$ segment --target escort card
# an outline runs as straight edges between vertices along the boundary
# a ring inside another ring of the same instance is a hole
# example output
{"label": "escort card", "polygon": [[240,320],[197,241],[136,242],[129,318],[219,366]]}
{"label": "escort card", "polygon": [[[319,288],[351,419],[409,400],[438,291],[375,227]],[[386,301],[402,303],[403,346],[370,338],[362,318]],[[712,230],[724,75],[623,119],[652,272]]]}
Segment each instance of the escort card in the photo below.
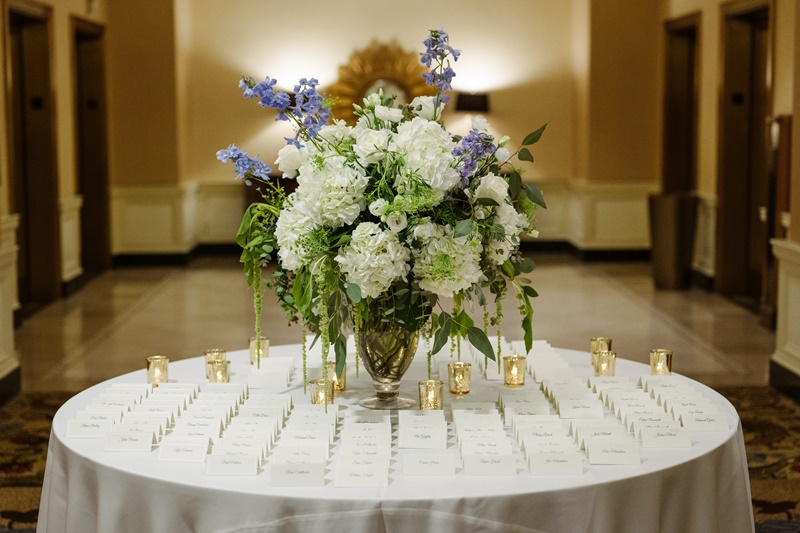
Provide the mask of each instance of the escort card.
{"label": "escort card", "polygon": [[516,459],[513,454],[495,455],[469,454],[463,454],[463,474],[470,476],[515,476],[517,472],[516,469]]}
{"label": "escort card", "polygon": [[245,384],[235,383],[207,383],[202,388],[202,392],[219,393],[228,393],[233,392],[239,395],[242,401],[247,395],[247,387]]}
{"label": "escort card", "polygon": [[85,411],[78,411],[76,414],[76,420],[82,420],[100,422],[110,422],[114,423],[119,422],[122,418],[121,413],[108,413]]}
{"label": "escort card", "polygon": [[657,412],[663,412],[663,408],[659,408],[656,402],[652,399],[639,399],[635,400],[615,400],[614,405],[614,413],[617,418],[622,418],[625,413],[631,410],[649,409],[653,409]]}
{"label": "escort card", "polygon": [[568,379],[574,376],[573,370],[569,367],[553,366],[544,366],[538,365],[532,369],[532,374],[535,382],[542,382],[549,379]]}
{"label": "escort card", "polygon": [[176,425],[173,429],[169,436],[172,439],[188,439],[199,438],[210,439],[214,444],[220,438],[220,434],[217,428],[213,427],[195,428],[186,426]]}
{"label": "escort card", "polygon": [[168,423],[170,425],[174,424],[177,408],[160,405],[138,404],[134,406],[133,413],[150,413],[152,414],[157,413],[160,415],[167,417]]}
{"label": "escort card", "polygon": [[257,369],[253,366],[247,376],[247,384],[250,389],[266,389],[285,390],[288,386],[290,382],[291,374],[284,369],[266,369],[268,368]]}
{"label": "escort card", "polygon": [[650,424],[676,424],[679,426],[670,414],[664,413],[656,413],[654,414],[649,414],[632,417],[629,421],[628,429],[635,434],[638,434],[639,429]]}
{"label": "escort card", "polygon": [[629,442],[631,438],[624,427],[620,425],[612,426],[592,426],[581,428],[578,433],[578,440],[580,449],[585,449],[591,444],[598,442]]}
{"label": "escort card", "polygon": [[692,404],[692,402],[685,402],[686,405],[674,405],[670,411],[670,413],[676,420],[681,418],[684,415],[715,414],[720,412],[717,407],[709,402]]}
{"label": "escort card", "polygon": [[597,399],[574,399],[559,401],[558,406],[558,414],[562,419],[583,418],[591,418],[596,419],[604,417],[602,405]]}
{"label": "escort card", "polygon": [[523,440],[521,448],[522,448],[526,454],[539,453],[546,453],[550,451],[567,450],[578,452],[578,451],[573,442],[569,437],[563,436],[559,436],[546,439]]}
{"label": "escort card", "polygon": [[604,399],[605,405],[614,413],[616,409],[616,402],[621,401],[641,401],[652,400],[649,394],[639,389],[627,391],[610,391],[605,394],[601,394],[601,398]]}
{"label": "escort card", "polygon": [[292,408],[292,396],[289,394],[279,394],[267,391],[259,390],[253,390],[249,392],[249,397],[245,402],[258,402],[265,401],[263,402],[275,401],[279,403],[283,403],[285,406],[286,415]]}
{"label": "escort card", "polygon": [[556,439],[567,438],[563,429],[564,428],[556,428],[550,429],[546,428],[536,429],[526,429],[524,428],[519,430],[517,437],[517,442],[522,443],[524,448],[525,443],[547,442]]}
{"label": "escort card", "polygon": [[471,437],[463,440],[459,443],[462,454],[513,454],[513,450],[511,445],[511,441],[507,439],[503,440],[499,440],[494,438]]}
{"label": "escort card", "polygon": [[619,443],[595,442],[588,445],[588,458],[590,464],[599,465],[637,465],[641,463],[639,448],[638,442]]}
{"label": "escort card", "polygon": [[401,425],[404,421],[424,419],[444,420],[444,414],[443,410],[400,410],[398,413],[398,420]]}
{"label": "escort card", "polygon": [[593,376],[588,378],[587,382],[589,387],[596,392],[608,385],[625,385],[635,389],[636,385],[626,376]]}
{"label": "escort card", "polygon": [[354,466],[348,465],[338,466],[335,471],[334,486],[339,487],[365,487],[388,486],[389,482],[389,470],[388,466],[380,464],[368,466]]}
{"label": "escort card", "polygon": [[540,403],[522,404],[518,402],[510,403],[506,404],[504,412],[504,420],[506,426],[512,425],[514,417],[518,415],[529,416],[535,416],[550,415],[551,413],[550,407],[548,403]]}
{"label": "escort card", "polygon": [[683,427],[687,428],[691,432],[706,432],[727,431],[729,428],[726,416],[721,413],[714,413],[710,414],[685,414],[681,416],[680,421]]}
{"label": "escort card", "polygon": [[214,476],[256,476],[258,472],[259,460],[258,456],[254,455],[244,455],[240,456],[224,455],[209,455],[206,460],[206,474]]}
{"label": "escort card", "polygon": [[454,476],[456,472],[455,455],[448,453],[428,453],[424,454],[420,453],[408,454],[403,454],[403,474],[406,476]]}
{"label": "escort card", "polygon": [[324,463],[293,464],[285,463],[271,464],[270,470],[271,476],[269,485],[279,487],[325,486],[325,467]]}
{"label": "escort card", "polygon": [[398,448],[427,449],[447,449],[447,425],[441,422],[439,425],[433,426],[416,427],[405,424],[400,424],[398,435]]}
{"label": "escort card", "polygon": [[388,466],[390,464],[392,453],[390,448],[384,448],[379,448],[369,449],[365,448],[359,449],[340,449],[338,455],[339,459],[358,458],[366,458],[379,459]]}
{"label": "escort card", "polygon": [[105,390],[110,391],[134,391],[139,392],[146,397],[152,390],[152,386],[148,384],[136,383],[113,383]]}
{"label": "escort card", "polygon": [[668,391],[661,391],[656,399],[658,403],[664,407],[668,411],[674,402],[688,401],[709,400],[703,396],[700,392],[684,390],[678,391],[670,390]]}
{"label": "escort card", "polygon": [[129,421],[134,420],[153,420],[158,421],[161,426],[165,431],[170,425],[169,417],[162,413],[134,412],[126,413],[125,420]]}
{"label": "escort card", "polygon": [[200,389],[200,385],[195,383],[188,383],[170,382],[168,383],[160,383],[153,391],[157,390],[161,391],[172,390],[185,390],[190,391],[192,397],[196,397],[196,396]]}
{"label": "escort card", "polygon": [[201,463],[205,462],[208,451],[208,446],[200,444],[174,443],[169,443],[165,442],[161,444],[159,452],[159,461]]}
{"label": "escort card", "polygon": [[[201,412],[191,412],[191,411],[183,414],[179,419],[183,422],[200,422],[218,425],[222,431],[225,427],[225,422],[226,418],[225,413]],[[129,416],[125,418],[131,418]]]}
{"label": "escort card", "polygon": [[663,413],[663,409],[657,406],[653,407],[643,408],[626,408],[621,411],[622,416],[621,420],[626,427],[631,430],[632,421],[638,416],[658,414]]}
{"label": "escort card", "polygon": [[[294,464],[325,463],[327,460],[328,452],[327,448],[320,446],[304,446],[306,447],[288,448],[284,448],[278,447],[273,450],[269,460],[270,463],[277,464]],[[376,454],[372,457],[378,457]]]}
{"label": "escort card", "polygon": [[104,451],[109,452],[148,452],[152,451],[152,447],[156,442],[154,433],[106,433],[104,440]]}
{"label": "escort card", "polygon": [[344,454],[347,453],[351,453],[357,450],[371,450],[379,452],[383,451],[387,453],[391,453],[391,448],[390,444],[372,439],[368,440],[355,440],[343,441],[340,445],[340,453]]}
{"label": "escort card", "polygon": [[527,463],[532,475],[539,476],[568,476],[583,475],[583,468],[582,464],[583,460],[582,454],[574,449],[570,450],[561,450],[544,453],[532,453],[528,455]]}
{"label": "escort card", "polygon": [[686,428],[661,428],[643,427],[640,431],[643,448],[691,448],[691,442],[689,433]]}
{"label": "escort card", "polygon": [[357,445],[361,443],[375,443],[380,446],[391,447],[391,435],[385,432],[375,433],[353,432],[354,431],[343,430],[340,434],[340,442],[342,447],[348,447],[351,445]]}
{"label": "escort card", "polygon": [[497,413],[497,407],[495,403],[491,402],[459,402],[454,399],[451,406],[454,416],[456,411],[464,411],[482,413]]}
{"label": "escort card", "polygon": [[689,387],[689,384],[682,376],[674,375],[642,375],[639,380],[639,384],[645,392],[651,392],[651,387],[663,385],[676,386],[673,384],[680,384],[685,387]]}
{"label": "escort card", "polygon": [[546,430],[555,434],[565,435],[564,430],[561,420],[543,420],[541,421],[526,421],[517,423],[512,429],[513,437],[519,441],[522,434],[534,430]]}
{"label": "escort card", "polygon": [[104,437],[106,432],[110,431],[114,423],[110,420],[82,420],[74,419],[68,421],[67,430],[67,437]]}

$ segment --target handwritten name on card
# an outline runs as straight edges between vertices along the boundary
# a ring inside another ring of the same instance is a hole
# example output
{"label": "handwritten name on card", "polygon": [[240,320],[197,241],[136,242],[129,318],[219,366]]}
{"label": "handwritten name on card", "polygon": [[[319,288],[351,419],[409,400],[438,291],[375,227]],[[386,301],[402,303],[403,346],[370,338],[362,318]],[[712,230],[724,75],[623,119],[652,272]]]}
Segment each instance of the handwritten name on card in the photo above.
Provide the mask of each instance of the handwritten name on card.
{"label": "handwritten name on card", "polygon": [[162,443],[159,452],[159,461],[176,462],[184,462],[201,463],[205,462],[206,456],[208,452],[208,446],[200,444],[168,443]]}
{"label": "handwritten name on card", "polygon": [[528,456],[528,465],[532,475],[539,476],[574,476],[583,474],[582,455],[579,451],[564,451],[566,452],[546,453],[533,453]]}
{"label": "handwritten name on card", "polygon": [[401,425],[398,436],[398,448],[428,449],[446,449],[447,445],[447,428],[444,424],[437,427],[417,427]]}
{"label": "handwritten name on card", "polygon": [[227,455],[211,455],[207,457],[206,468],[206,474],[213,476],[256,476],[258,472],[259,460],[258,456],[254,455],[243,455],[239,456]]}
{"label": "handwritten name on card", "polygon": [[403,457],[403,474],[406,476],[455,476],[455,455],[448,453],[441,453],[439,454],[405,454]]}
{"label": "handwritten name on card", "polygon": [[388,486],[389,483],[388,466],[382,465],[362,466],[358,466],[346,465],[337,467],[335,471],[334,486],[339,487],[365,487]]}
{"label": "handwritten name on card", "polygon": [[691,441],[689,433],[686,428],[659,428],[645,427],[640,430],[640,434],[643,448],[691,448]]}
{"label": "handwritten name on card", "polygon": [[284,464],[272,464],[270,468],[270,485],[277,487],[293,487],[316,486],[324,486],[325,482],[325,463],[305,464]]}
{"label": "handwritten name on card", "polygon": [[604,417],[602,405],[599,400],[591,398],[586,399],[576,399],[560,401],[558,405],[559,409],[559,415],[562,419],[585,418],[599,419]]}
{"label": "handwritten name on card", "polygon": [[151,452],[153,446],[156,442],[155,434],[151,433],[106,433],[104,440],[104,451],[109,452]]}
{"label": "handwritten name on card", "polygon": [[625,443],[612,443],[596,442],[588,444],[588,458],[590,464],[599,465],[637,465],[641,463],[639,447],[639,444],[635,442]]}
{"label": "handwritten name on card", "polygon": [[711,414],[685,414],[680,417],[680,421],[683,427],[687,428],[691,432],[712,432],[727,431],[729,428],[727,419],[724,414],[717,413]]}
{"label": "handwritten name on card", "polygon": [[464,475],[473,476],[516,476],[516,459],[513,454],[495,455],[471,454],[463,454],[463,471]]}
{"label": "handwritten name on card", "polygon": [[104,437],[106,433],[112,429],[113,422],[109,420],[69,420],[67,428],[67,437],[72,438],[95,438]]}

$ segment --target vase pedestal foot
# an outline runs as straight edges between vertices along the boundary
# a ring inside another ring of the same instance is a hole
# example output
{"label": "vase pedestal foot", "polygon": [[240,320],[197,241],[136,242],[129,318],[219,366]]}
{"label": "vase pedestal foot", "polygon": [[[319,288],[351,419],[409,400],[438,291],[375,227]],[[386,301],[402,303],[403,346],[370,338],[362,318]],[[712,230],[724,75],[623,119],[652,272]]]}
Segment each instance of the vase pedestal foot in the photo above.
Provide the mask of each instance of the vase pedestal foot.
{"label": "vase pedestal foot", "polygon": [[360,406],[371,409],[382,410],[389,410],[393,409],[397,410],[402,409],[409,409],[416,405],[415,401],[411,399],[399,397],[395,397],[390,399],[381,399],[377,397],[363,398],[359,403]]}

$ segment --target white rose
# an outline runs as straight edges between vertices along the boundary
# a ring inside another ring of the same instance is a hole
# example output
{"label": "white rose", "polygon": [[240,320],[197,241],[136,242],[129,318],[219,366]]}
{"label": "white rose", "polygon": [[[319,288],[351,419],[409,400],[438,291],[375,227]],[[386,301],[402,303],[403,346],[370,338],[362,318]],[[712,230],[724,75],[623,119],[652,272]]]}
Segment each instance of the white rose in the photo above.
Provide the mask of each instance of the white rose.
{"label": "white rose", "polygon": [[477,130],[483,132],[488,131],[488,122],[485,117],[479,115],[473,117],[471,123],[473,130]]}
{"label": "white rose", "polygon": [[388,202],[384,199],[378,199],[369,204],[369,209],[370,213],[377,217],[381,217],[388,204]]}
{"label": "white rose", "polygon": [[386,219],[386,223],[391,231],[395,233],[398,233],[407,227],[407,218],[405,213],[399,212],[393,212],[388,215]]}
{"label": "white rose", "polygon": [[437,234],[437,227],[435,224],[428,222],[429,223],[420,224],[414,228],[414,238],[424,241],[426,241]]}
{"label": "white rose", "polygon": [[[410,105],[412,110],[412,113],[417,116],[429,120],[433,120],[435,112],[434,103],[436,98],[432,96],[420,96],[413,99]],[[443,105],[439,105],[440,109]]]}
{"label": "white rose", "polygon": [[498,147],[502,147],[505,146],[510,139],[510,137],[506,135],[507,136],[503,136],[497,143]]}
{"label": "white rose", "polygon": [[478,198],[488,198],[494,200],[498,205],[502,205],[508,195],[508,183],[501,177],[494,175],[492,172],[481,178],[481,180],[475,192],[475,196]]}
{"label": "white rose", "polygon": [[384,158],[389,142],[389,130],[380,130],[364,129],[358,135],[353,149],[361,164],[365,165],[377,162]]}
{"label": "white rose", "polygon": [[278,157],[275,162],[281,172],[288,178],[293,178],[297,176],[297,172],[300,167],[305,161],[307,157],[307,151],[305,148],[299,149],[295,146],[287,143],[278,153]]}
{"label": "white rose", "polygon": [[376,118],[385,122],[401,122],[403,115],[402,110],[397,108],[390,108],[386,106],[378,105],[375,109],[375,114]]}
{"label": "white rose", "polygon": [[495,155],[499,163],[503,163],[507,161],[510,157],[510,153],[507,148],[501,147],[495,151]]}
{"label": "white rose", "polygon": [[364,107],[367,108],[374,108],[381,104],[382,97],[382,93],[371,93],[363,99]]}

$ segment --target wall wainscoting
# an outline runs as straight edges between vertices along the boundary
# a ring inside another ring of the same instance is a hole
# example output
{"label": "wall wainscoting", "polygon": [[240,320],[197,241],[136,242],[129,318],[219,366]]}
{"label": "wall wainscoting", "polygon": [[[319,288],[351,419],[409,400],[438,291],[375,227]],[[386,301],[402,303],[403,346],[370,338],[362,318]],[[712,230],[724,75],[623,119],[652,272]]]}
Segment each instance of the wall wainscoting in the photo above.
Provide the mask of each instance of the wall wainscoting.
{"label": "wall wainscoting", "polygon": [[19,219],[17,215],[0,216],[0,402],[19,392],[19,364],[14,354],[14,312],[19,306],[17,288],[17,256],[16,231]]}
{"label": "wall wainscoting", "polygon": [[708,279],[712,279],[715,272],[716,217],[717,203],[716,197],[700,194],[698,196],[697,215],[692,269],[701,276]]}
{"label": "wall wainscoting", "polygon": [[[797,378],[794,384],[788,384],[796,388],[800,379],[800,319],[800,244],[784,239],[773,239],[771,242],[773,251],[778,260],[778,299],[776,341],[776,350],[772,357],[772,362],[791,372]],[[771,384],[779,389],[783,388],[781,383],[774,383],[771,374]]]}
{"label": "wall wainscoting", "polygon": [[83,272],[81,260],[81,209],[83,205],[83,197],[78,195],[67,198],[59,199],[61,262],[61,276],[63,282],[68,282],[80,276]]}

